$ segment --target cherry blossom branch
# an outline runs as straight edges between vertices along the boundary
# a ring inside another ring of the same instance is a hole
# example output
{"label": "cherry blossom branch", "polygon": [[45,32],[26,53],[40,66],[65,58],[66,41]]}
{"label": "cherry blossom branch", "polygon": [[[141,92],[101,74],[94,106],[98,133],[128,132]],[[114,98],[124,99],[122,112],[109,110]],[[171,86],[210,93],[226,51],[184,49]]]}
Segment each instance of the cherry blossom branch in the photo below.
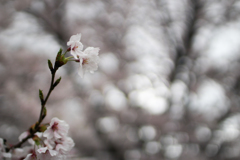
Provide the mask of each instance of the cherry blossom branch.
{"label": "cherry blossom branch", "polygon": [[35,133],[39,131],[41,129],[40,127],[41,123],[45,117],[46,115],[46,110],[45,106],[50,96],[50,95],[56,86],[60,83],[61,77],[54,82],[56,71],[63,65],[67,63],[68,59],[65,58],[63,54],[62,56],[62,52],[61,48],[57,55],[54,67],[54,69],[50,60],[48,60],[48,65],[52,75],[51,77],[51,81],[49,89],[47,95],[45,99],[44,98],[43,94],[41,90],[39,90],[39,96],[41,103],[41,109],[38,121],[33,125],[31,126],[29,130],[30,134],[26,137],[22,139],[19,143],[16,144],[11,146],[12,147],[6,148],[6,150],[7,152],[11,150],[12,149],[22,147],[20,146],[28,140],[28,139],[33,138]]}
{"label": "cherry blossom branch", "polygon": [[[0,137],[0,145],[4,146],[3,152],[6,152],[5,157],[10,157],[13,152],[11,154],[11,150],[21,147],[23,143],[24,143],[31,138],[34,141],[32,145],[36,145],[41,147],[37,151],[35,150],[31,153],[29,153],[25,159],[30,157],[39,159],[40,154],[37,158],[36,151],[38,154],[49,153],[50,155],[55,157],[60,156],[64,156],[74,147],[74,143],[72,138],[68,137],[67,134],[69,128],[68,124],[62,121],[55,117],[51,120],[50,124],[41,124],[47,114],[46,104],[51,94],[54,89],[61,81],[61,77],[55,80],[55,75],[58,69],[69,61],[74,61],[79,63],[79,68],[78,73],[82,78],[87,70],[92,73],[97,70],[99,61],[99,57],[98,56],[99,52],[99,48],[87,47],[83,52],[83,44],[80,42],[81,36],[80,32],[79,34],[73,35],[67,43],[69,47],[63,55],[62,53],[62,49],[60,49],[55,59],[54,68],[50,60],[48,60],[48,66],[51,72],[51,80],[49,89],[45,98],[43,92],[39,88],[39,96],[41,104],[41,108],[39,117],[37,122],[30,127],[27,131],[22,133],[19,137],[20,142],[14,145],[9,145],[7,148],[6,145]],[[45,139],[47,138],[50,141],[48,145],[45,142],[41,143],[42,139],[39,137],[38,132],[42,134]],[[64,57],[68,51],[72,56],[68,57]],[[1,149],[0,151],[0,159],[1,157]],[[56,137],[53,139],[51,138]]]}

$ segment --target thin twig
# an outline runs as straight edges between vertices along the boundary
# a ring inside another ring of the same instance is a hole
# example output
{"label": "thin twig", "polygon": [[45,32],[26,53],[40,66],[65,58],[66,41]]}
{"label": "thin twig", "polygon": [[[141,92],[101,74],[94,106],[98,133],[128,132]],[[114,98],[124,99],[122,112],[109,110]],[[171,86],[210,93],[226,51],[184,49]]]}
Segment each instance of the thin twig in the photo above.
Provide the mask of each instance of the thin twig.
{"label": "thin twig", "polygon": [[55,74],[58,68],[59,67],[54,66],[54,68],[51,73],[52,75],[51,79],[51,83],[46,97],[42,104],[41,105],[41,109],[38,121],[33,128],[33,129],[28,136],[23,139],[18,143],[14,145],[10,146],[12,147],[6,148],[6,150],[7,152],[11,150],[12,149],[22,147],[20,146],[28,140],[28,139],[33,137],[35,133],[39,130],[39,127],[44,118],[43,115],[43,111],[46,104],[48,100],[50,95],[54,88],[53,83],[54,85]]}

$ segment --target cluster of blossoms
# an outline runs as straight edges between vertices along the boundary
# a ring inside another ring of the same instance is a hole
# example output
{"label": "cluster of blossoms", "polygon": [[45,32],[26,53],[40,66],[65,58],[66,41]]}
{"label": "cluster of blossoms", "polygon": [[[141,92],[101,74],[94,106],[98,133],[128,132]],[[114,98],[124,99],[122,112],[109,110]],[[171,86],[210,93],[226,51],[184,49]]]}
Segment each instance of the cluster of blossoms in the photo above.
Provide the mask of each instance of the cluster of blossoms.
{"label": "cluster of blossoms", "polygon": [[91,73],[92,73],[97,70],[99,61],[99,57],[98,56],[99,52],[99,48],[89,47],[87,47],[83,52],[83,45],[80,41],[81,38],[81,34],[78,34],[71,36],[69,41],[67,43],[68,47],[69,46],[71,47],[67,50],[70,50],[73,57],[75,58],[76,62],[78,62],[80,63],[78,73],[81,77],[83,77],[85,72],[88,71]]}
{"label": "cluster of blossoms", "polygon": [[[21,148],[17,148],[8,153],[5,151],[5,147],[6,147],[3,142],[3,139],[0,138],[0,160],[4,159],[25,160],[63,160],[68,158],[68,154],[70,150],[74,147],[75,144],[71,138],[67,136],[69,128],[69,125],[64,121],[57,118],[53,118],[50,123],[50,124],[44,132],[37,132],[32,138],[28,139],[28,142],[32,145]],[[21,141],[25,138],[30,135],[30,131],[27,131],[22,133],[19,137],[19,141]]]}
{"label": "cluster of blossoms", "polygon": [[[30,152],[26,157],[24,160],[53,160],[66,159],[69,152],[74,146],[74,142],[73,142],[72,138],[71,138],[67,136],[69,128],[69,125],[64,121],[57,118],[53,118],[50,123],[50,124],[47,128],[43,133],[36,133],[34,137],[31,139],[29,139],[30,144],[34,144],[31,150],[28,149],[30,148],[25,148]],[[28,132],[24,132],[20,137],[19,139],[20,141],[27,136]],[[25,152],[27,151],[22,151]]]}

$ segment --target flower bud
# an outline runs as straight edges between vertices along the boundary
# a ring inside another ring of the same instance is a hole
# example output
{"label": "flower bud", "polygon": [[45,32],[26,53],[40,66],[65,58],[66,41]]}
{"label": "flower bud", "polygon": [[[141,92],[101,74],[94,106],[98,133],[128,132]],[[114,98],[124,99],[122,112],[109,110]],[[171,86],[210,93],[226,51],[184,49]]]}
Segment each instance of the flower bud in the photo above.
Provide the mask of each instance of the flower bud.
{"label": "flower bud", "polygon": [[68,60],[69,59],[65,58],[64,53],[62,56],[62,51],[61,47],[56,57],[55,66],[56,71],[58,68],[62,66],[68,62]]}
{"label": "flower bud", "polygon": [[60,83],[61,79],[61,77],[57,79],[53,85],[53,89],[54,88]]}
{"label": "flower bud", "polygon": [[33,140],[37,146],[41,145],[41,139],[36,135],[34,135],[32,139],[33,139]]}
{"label": "flower bud", "polygon": [[44,102],[44,97],[42,92],[43,91],[39,89],[39,97],[42,105]]}

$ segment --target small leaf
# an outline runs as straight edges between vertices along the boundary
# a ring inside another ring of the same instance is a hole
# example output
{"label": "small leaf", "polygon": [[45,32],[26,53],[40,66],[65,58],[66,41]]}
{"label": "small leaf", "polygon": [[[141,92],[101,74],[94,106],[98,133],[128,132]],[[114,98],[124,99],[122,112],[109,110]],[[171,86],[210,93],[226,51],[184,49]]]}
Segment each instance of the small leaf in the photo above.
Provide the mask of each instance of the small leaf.
{"label": "small leaf", "polygon": [[45,106],[43,109],[42,118],[43,120],[45,118],[47,114],[47,110]]}
{"label": "small leaf", "polygon": [[54,88],[60,83],[61,79],[61,77],[57,79],[53,85],[53,89]]}
{"label": "small leaf", "polygon": [[39,137],[35,135],[33,138],[32,138],[37,146],[41,145],[41,139]]}
{"label": "small leaf", "polygon": [[44,97],[42,91],[42,90],[39,89],[39,96],[41,103],[42,105],[44,101]]}
{"label": "small leaf", "polygon": [[48,66],[51,72],[53,71],[53,67],[52,63],[48,58]]}

